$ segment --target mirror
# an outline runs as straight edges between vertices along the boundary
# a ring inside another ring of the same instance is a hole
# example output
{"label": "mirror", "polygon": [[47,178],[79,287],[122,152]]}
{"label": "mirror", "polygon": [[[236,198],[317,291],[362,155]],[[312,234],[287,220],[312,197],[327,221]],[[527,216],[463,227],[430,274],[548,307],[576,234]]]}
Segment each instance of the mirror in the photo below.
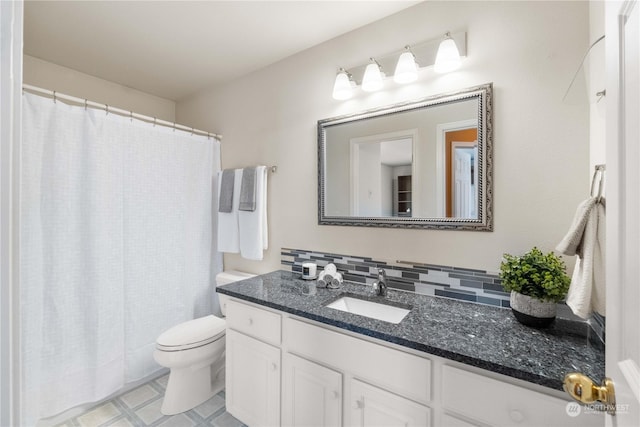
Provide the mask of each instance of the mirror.
{"label": "mirror", "polygon": [[492,83],[431,97],[415,101],[318,121],[318,190],[319,224],[409,228],[449,229],[487,231],[492,231]]}

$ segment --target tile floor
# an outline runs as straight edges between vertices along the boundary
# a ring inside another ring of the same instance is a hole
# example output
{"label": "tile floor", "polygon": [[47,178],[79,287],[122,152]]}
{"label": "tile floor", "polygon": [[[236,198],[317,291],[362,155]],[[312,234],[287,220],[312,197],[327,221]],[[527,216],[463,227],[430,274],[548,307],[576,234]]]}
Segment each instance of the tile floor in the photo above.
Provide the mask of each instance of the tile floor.
{"label": "tile floor", "polygon": [[100,404],[84,413],[69,419],[56,427],[140,427],[144,426],[181,427],[246,427],[245,425],[226,412],[224,390],[199,406],[187,412],[171,416],[162,415],[160,409],[168,378],[168,374],[140,386],[135,389],[106,402]]}

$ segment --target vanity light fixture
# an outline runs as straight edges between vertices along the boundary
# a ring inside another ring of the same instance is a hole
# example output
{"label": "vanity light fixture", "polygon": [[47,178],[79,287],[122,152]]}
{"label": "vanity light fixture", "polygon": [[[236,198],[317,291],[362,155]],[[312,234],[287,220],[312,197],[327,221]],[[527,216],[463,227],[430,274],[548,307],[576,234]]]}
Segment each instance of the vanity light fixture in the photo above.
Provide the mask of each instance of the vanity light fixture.
{"label": "vanity light fixture", "polygon": [[333,98],[337,100],[345,100],[351,98],[353,95],[353,88],[355,84],[352,79],[352,76],[343,68],[339,68],[335,81],[333,91]]}
{"label": "vanity light fixture", "polygon": [[335,78],[333,90],[333,98],[337,100],[346,100],[356,94],[355,89],[359,86],[366,92],[372,92],[382,89],[387,79],[383,70],[395,70],[393,77],[394,82],[398,84],[405,84],[415,82],[419,76],[418,70],[426,68],[429,70],[433,67],[439,73],[453,71],[461,65],[461,60],[467,53],[466,32],[447,32],[445,36],[406,45],[404,49],[382,55],[377,55],[365,64],[352,66],[348,68],[340,68]]}
{"label": "vanity light fixture", "polygon": [[382,89],[383,85],[383,74],[381,68],[379,64],[374,58],[370,58],[370,62],[366,67],[362,82],[362,89],[366,92],[371,92],[376,91]]}
{"label": "vanity light fixture", "polygon": [[403,84],[410,83],[416,81],[418,77],[418,65],[416,62],[415,56],[407,44],[405,52],[403,52],[400,56],[396,65],[394,76],[394,80],[396,83]]}
{"label": "vanity light fixture", "polygon": [[458,48],[450,33],[448,31],[444,37],[439,46],[434,66],[434,70],[439,73],[444,73],[452,71],[460,67],[461,63],[461,60]]}

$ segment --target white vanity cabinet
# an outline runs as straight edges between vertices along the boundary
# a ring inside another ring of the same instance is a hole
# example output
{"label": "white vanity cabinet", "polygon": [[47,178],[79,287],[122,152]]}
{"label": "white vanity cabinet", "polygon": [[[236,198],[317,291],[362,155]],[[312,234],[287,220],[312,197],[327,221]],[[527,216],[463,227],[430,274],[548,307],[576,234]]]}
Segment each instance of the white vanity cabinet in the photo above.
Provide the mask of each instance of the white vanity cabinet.
{"label": "white vanity cabinet", "polygon": [[282,405],[282,425],[290,427],[306,426],[327,427],[333,427],[342,425],[342,393],[343,387],[342,374],[338,372],[289,353],[284,353],[283,358]]}
{"label": "white vanity cabinet", "polygon": [[281,356],[280,344],[281,328],[281,316],[275,313],[234,301],[229,301],[227,305],[226,358],[226,406],[229,413],[249,426],[280,426]]}
{"label": "white vanity cabinet", "polygon": [[561,392],[414,350],[409,349],[270,309],[264,309],[242,301],[230,300],[227,309],[227,411],[250,426],[372,426],[376,425],[477,427],[522,426],[603,426],[605,421],[601,414],[573,416],[566,409],[568,401]]}
{"label": "white vanity cabinet", "polygon": [[350,419],[348,425],[361,427],[372,426],[394,426],[417,427],[426,427],[431,425],[431,417],[429,408],[358,380],[352,378],[349,395]]}

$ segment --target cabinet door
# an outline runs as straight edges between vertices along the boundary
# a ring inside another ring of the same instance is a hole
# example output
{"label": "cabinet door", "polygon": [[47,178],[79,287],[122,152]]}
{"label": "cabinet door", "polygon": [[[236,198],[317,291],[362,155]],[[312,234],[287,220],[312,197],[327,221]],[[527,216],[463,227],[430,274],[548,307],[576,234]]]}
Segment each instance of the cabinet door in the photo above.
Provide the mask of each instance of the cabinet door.
{"label": "cabinet door", "polygon": [[333,427],[342,425],[342,374],[317,364],[285,352],[283,356],[283,425],[295,427],[312,426],[320,426]]}
{"label": "cabinet door", "polygon": [[351,383],[349,403],[350,407],[350,418],[349,425],[365,427],[384,426],[421,427],[430,426],[430,409],[414,402],[357,380],[353,379]]}
{"label": "cabinet door", "polygon": [[452,427],[478,427],[480,426],[476,424],[472,424],[466,421],[464,421],[458,418],[445,413],[442,418],[443,426]]}
{"label": "cabinet door", "polygon": [[604,425],[604,417],[602,413],[586,413],[574,418],[567,409],[568,401],[511,384],[451,366],[445,364],[442,371],[442,400],[443,408],[452,413],[459,414],[471,420],[476,420],[480,424],[510,427],[515,425],[533,427],[543,426],[550,427],[567,427],[574,426],[579,427],[600,426]]}
{"label": "cabinet door", "polygon": [[242,422],[253,427],[264,426],[280,426],[280,349],[264,343],[233,330],[226,330],[226,399],[227,411]]}

